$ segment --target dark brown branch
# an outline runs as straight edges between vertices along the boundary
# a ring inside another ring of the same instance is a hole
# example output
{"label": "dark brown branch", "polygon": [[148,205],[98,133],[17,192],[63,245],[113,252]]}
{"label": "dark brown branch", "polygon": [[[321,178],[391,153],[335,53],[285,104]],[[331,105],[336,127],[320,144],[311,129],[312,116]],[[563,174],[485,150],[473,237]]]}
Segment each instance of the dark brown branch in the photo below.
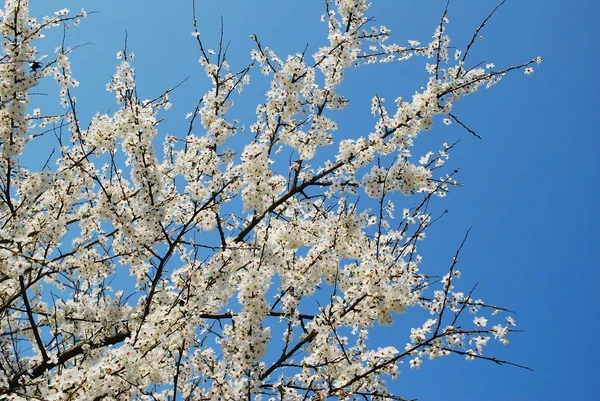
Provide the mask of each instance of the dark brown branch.
{"label": "dark brown branch", "polygon": [[447,114],[456,122],[460,125],[470,133],[479,139],[481,139],[483,138],[474,131],[468,127],[453,114],[451,113]]}
{"label": "dark brown branch", "polygon": [[52,369],[57,366],[64,364],[77,356],[84,354],[84,350],[87,346],[91,349],[96,349],[121,343],[131,335],[130,331],[126,330],[105,338],[98,342],[86,340],[68,349],[59,355],[55,362],[46,361],[32,368],[29,373],[25,372],[22,372],[13,377],[9,382],[8,389],[0,389],[0,394],[6,394],[11,392],[15,389],[21,387],[19,383],[22,377],[27,377],[31,380],[34,380],[44,375],[44,373]]}
{"label": "dark brown branch", "polygon": [[26,288],[23,276],[20,276],[19,279],[21,293],[27,313],[28,319],[30,323],[38,348],[42,356],[44,362],[49,360],[45,347],[41,339],[37,325],[36,325],[32,310],[27,295],[27,288]]}

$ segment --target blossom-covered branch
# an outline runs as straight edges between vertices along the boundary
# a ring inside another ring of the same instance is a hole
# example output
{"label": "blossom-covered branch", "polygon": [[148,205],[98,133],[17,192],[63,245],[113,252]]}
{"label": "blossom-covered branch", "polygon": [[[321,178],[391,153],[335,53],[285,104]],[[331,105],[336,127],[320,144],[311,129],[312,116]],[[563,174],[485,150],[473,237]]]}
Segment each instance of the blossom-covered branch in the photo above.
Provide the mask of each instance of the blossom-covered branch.
{"label": "blossom-covered branch", "polygon": [[[492,338],[505,345],[516,324],[507,308],[492,305],[454,288],[461,274],[457,267],[461,244],[443,278],[429,273],[416,247],[444,213],[431,212],[431,205],[457,185],[458,169],[446,166],[457,141],[432,146],[422,157],[414,155],[414,140],[437,123],[456,123],[477,137],[452,108],[463,97],[495,84],[507,74],[521,69],[529,75],[541,57],[503,68],[466,63],[476,39],[495,11],[483,21],[466,47],[450,56],[450,39],[446,34],[451,8],[448,2],[428,44],[409,39],[407,46],[392,42],[390,29],[375,24],[365,0],[326,1],[323,19],[328,34],[311,57],[306,49],[282,58],[252,34],[255,47],[246,66],[231,67],[223,27],[216,52],[204,40],[193,8],[191,31],[208,84],[175,135],[162,134],[162,114],[171,107],[169,95],[186,81],[149,99],[141,98],[134,67],[135,55],[126,48],[117,53],[118,67],[106,89],[114,94],[118,109],[112,113],[98,113],[87,123],[78,114],[78,85],[70,61],[76,50],[67,46],[66,30],[88,15],[61,9],[40,21],[30,16],[28,0],[7,0],[1,17],[0,98],[0,396],[10,400],[325,400],[404,400],[390,391],[385,378],[397,378],[405,361],[416,370],[424,360],[453,355],[524,367],[483,352]],[[336,121],[350,102],[341,87],[349,67],[372,69],[375,64],[409,60],[423,56],[428,77],[411,98],[396,97],[392,102],[370,92],[372,127],[368,132],[345,132]],[[392,325],[409,308],[423,308],[425,317],[406,333],[406,343],[374,348],[367,338],[374,325]],[[268,85],[254,118],[245,125],[231,117],[231,110],[242,102],[251,79]],[[22,162],[25,152],[53,133],[57,146],[40,171],[31,170]],[[28,95],[41,80],[52,80],[58,85],[58,113],[48,104],[37,105]],[[39,53],[35,43],[43,38],[42,31],[63,26],[65,34],[53,60]]]}

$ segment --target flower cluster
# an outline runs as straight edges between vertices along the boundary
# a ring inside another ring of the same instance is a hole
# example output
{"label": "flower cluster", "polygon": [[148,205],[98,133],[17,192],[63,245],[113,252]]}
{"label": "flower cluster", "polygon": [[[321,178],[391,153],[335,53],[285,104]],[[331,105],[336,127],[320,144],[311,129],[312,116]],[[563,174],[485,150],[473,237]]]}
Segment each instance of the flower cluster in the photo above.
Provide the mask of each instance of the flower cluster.
{"label": "flower cluster", "polygon": [[[77,116],[77,85],[70,63],[75,51],[60,45],[51,61],[40,55],[34,45],[46,28],[76,26],[87,14],[61,9],[40,21],[28,16],[28,0],[8,0],[0,16],[3,56],[0,65],[0,348],[0,398],[11,400],[244,400],[399,399],[388,391],[386,377],[396,378],[403,369],[419,369],[424,361],[450,355],[508,363],[488,355],[487,345],[496,340],[505,345],[516,324],[504,308],[488,304],[456,289],[458,250],[447,273],[438,279],[429,274],[417,247],[436,217],[428,207],[434,197],[443,197],[457,181],[446,166],[453,144],[446,143],[415,158],[413,144],[438,121],[467,127],[452,113],[453,104],[519,69],[529,75],[541,58],[503,69],[466,63],[471,46],[450,51],[446,11],[427,45],[411,39],[406,47],[391,42],[391,29],[373,25],[366,0],[326,1],[324,43],[309,57],[304,52],[280,57],[253,35],[256,47],[247,66],[238,71],[229,65],[222,42],[217,52],[205,47],[194,18],[194,33],[209,88],[186,118],[189,125],[180,135],[162,135],[162,113],[170,108],[170,88],[152,100],[138,97],[133,53],[120,50],[115,74],[105,88],[116,96],[116,111],[95,115],[86,124]],[[350,67],[371,68],[371,64],[406,60],[415,56],[426,56],[427,81],[411,96],[389,102],[370,93],[373,127],[365,132],[344,133],[335,115],[349,104],[341,85]],[[411,328],[406,346],[374,348],[368,336],[373,327],[393,325],[400,314],[416,306],[424,309],[425,321]],[[257,67],[268,85],[249,127],[250,137],[230,112]],[[70,135],[57,134],[56,152],[39,172],[21,166],[23,152],[44,135],[49,124],[62,123]],[[29,91],[46,76],[58,86],[61,113],[49,116],[30,106]],[[155,147],[164,138],[162,152]]]}

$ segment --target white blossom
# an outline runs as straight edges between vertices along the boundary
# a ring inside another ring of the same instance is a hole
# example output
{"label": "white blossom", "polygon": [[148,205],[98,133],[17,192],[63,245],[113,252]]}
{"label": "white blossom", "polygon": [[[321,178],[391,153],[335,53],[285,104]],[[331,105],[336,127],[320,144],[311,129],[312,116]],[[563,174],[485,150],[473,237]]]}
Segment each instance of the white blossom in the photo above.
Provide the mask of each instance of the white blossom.
{"label": "white blossom", "polygon": [[[446,274],[431,273],[419,250],[437,216],[427,207],[458,184],[454,169],[447,167],[453,144],[414,146],[442,123],[460,122],[451,107],[463,97],[495,84],[514,68],[531,74],[542,57],[503,70],[466,64],[469,48],[455,49],[446,33],[447,17],[434,24],[431,41],[392,43],[392,29],[375,24],[365,0],[328,1],[322,40],[313,50],[282,56],[251,35],[255,45],[244,68],[230,66],[224,43],[212,50],[204,44],[194,18],[194,40],[206,85],[175,134],[167,134],[163,122],[178,105],[171,89],[145,99],[137,85],[137,60],[129,49],[118,50],[115,71],[105,88],[114,96],[115,105],[86,119],[77,107],[92,95],[73,71],[68,37],[87,13],[62,9],[42,18],[30,17],[28,0],[7,0],[0,16],[3,60],[0,64],[0,238],[0,349],[3,355],[0,373],[0,398],[14,400],[243,400],[391,399],[386,377],[396,378],[403,368],[420,369],[423,360],[454,354],[480,360],[490,340],[507,344],[516,321],[497,322],[499,311],[507,311],[459,290],[458,253]],[[424,55],[427,75],[414,93],[385,99],[370,92],[366,108],[358,109],[344,82],[353,79],[351,67],[376,72],[374,64],[405,60]],[[373,347],[368,331],[395,324],[405,311],[421,307],[430,315],[390,339],[390,346]],[[37,171],[24,165],[25,153],[48,138],[55,139],[55,151]],[[250,118],[235,107],[246,101],[244,88],[261,80],[269,84]],[[59,27],[65,38],[48,58],[37,52],[42,30]],[[56,85],[57,102],[39,107],[34,88],[45,80]],[[338,121],[347,107],[373,123],[364,133]],[[402,339],[411,341],[402,349],[395,348]]]}

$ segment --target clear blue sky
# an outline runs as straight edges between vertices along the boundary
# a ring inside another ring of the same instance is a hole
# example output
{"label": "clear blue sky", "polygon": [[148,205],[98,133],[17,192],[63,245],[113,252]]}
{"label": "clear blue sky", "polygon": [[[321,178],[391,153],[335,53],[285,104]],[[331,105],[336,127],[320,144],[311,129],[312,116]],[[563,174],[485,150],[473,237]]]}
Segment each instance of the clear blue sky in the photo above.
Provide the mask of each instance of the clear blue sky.
{"label": "clear blue sky", "polygon": [[[600,5],[595,1],[508,0],[482,33],[484,37],[473,54],[473,59],[503,66],[519,63],[540,55],[547,59],[530,78],[518,71],[493,88],[462,100],[454,111],[484,138],[480,141],[457,128],[436,128],[420,140],[435,150],[442,141],[460,137],[462,143],[452,155],[450,165],[461,168],[459,179],[464,185],[439,204],[451,213],[430,231],[422,249],[425,270],[445,269],[467,228],[474,227],[460,261],[464,289],[478,282],[478,294],[488,302],[505,305],[516,311],[518,328],[526,331],[512,337],[510,346],[497,350],[500,357],[533,367],[533,372],[479,362],[467,362],[457,357],[424,363],[419,371],[405,371],[393,385],[400,395],[425,401],[448,400],[596,400],[600,392],[598,360],[600,356],[594,337],[600,329],[597,295],[600,272],[597,259],[599,215],[597,198],[599,179],[596,153],[600,147],[597,124],[593,116],[598,114],[598,80],[592,76],[599,61],[598,48]],[[74,75],[80,80],[79,111],[86,124],[93,113],[117,109],[112,97],[104,88],[116,67],[115,53],[122,48],[125,30],[129,37],[128,48],[136,53],[135,66],[142,97],[153,97],[189,76],[189,80],[172,96],[174,106],[161,130],[174,134],[185,127],[183,117],[208,86],[197,61],[198,52],[191,33],[191,0],[163,1],[83,1],[87,11],[98,11],[67,36],[68,45],[87,44],[72,55]],[[309,53],[324,43],[321,0],[225,0],[216,2],[198,0],[199,27],[207,46],[217,47],[221,14],[224,18],[226,38],[230,40],[230,63],[241,68],[247,60],[253,44],[248,35],[254,33],[281,56],[301,51],[308,42]],[[369,130],[368,110],[371,96],[376,93],[391,98],[410,95],[423,84],[425,59],[349,72],[343,91],[353,101],[350,112],[339,116],[340,130]],[[396,42],[414,39],[427,43],[438,21],[446,0],[376,1],[369,14],[393,30]],[[450,9],[449,33],[456,45],[463,45],[498,0],[455,0]],[[242,96],[235,111],[249,125],[262,91],[250,89],[245,104]],[[409,338],[406,329],[386,329],[373,336],[379,341],[403,346]],[[60,0],[51,5],[78,10],[83,2]],[[396,317],[403,328],[406,315]]]}

